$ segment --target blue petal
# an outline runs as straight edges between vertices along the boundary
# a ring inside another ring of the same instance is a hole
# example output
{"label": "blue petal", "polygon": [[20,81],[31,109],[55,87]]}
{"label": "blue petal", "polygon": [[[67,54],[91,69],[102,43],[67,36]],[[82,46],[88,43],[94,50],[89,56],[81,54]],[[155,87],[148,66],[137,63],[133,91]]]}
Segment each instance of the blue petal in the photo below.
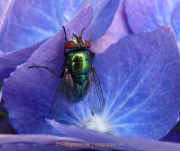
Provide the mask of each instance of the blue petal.
{"label": "blue petal", "polygon": [[26,62],[35,50],[36,50],[44,43],[49,39],[44,39],[46,40],[43,40],[33,45],[20,50],[8,53],[4,53],[0,51],[0,83],[4,83],[3,82],[4,79],[9,77],[10,75],[10,73],[14,72],[17,66],[22,64]]}
{"label": "blue petal", "polygon": [[91,44],[91,48],[90,50],[95,53],[101,53],[105,51],[111,44],[115,43],[121,38],[129,34],[132,34],[132,32],[128,24],[126,15],[125,10],[125,4],[126,0],[121,0],[121,2],[117,11],[112,22],[112,23],[106,32],[103,36],[96,40],[91,40],[89,41]]}
{"label": "blue petal", "polygon": [[63,24],[63,15],[62,2],[64,1],[60,1],[52,0],[53,1],[45,0],[41,1],[29,0],[17,0],[15,2],[11,12],[10,21],[7,33],[2,45],[0,46],[0,50],[4,51],[2,52],[7,52],[17,50],[33,44],[37,42],[47,38],[53,35],[58,31],[60,30]]}
{"label": "blue petal", "polygon": [[80,127],[84,127],[84,125],[87,121],[88,122],[89,119],[92,115],[89,109],[83,101],[79,102],[81,103],[77,103],[74,105],[68,110],[66,114],[62,114],[60,119],[59,120],[55,120],[61,123],[72,125],[75,125]]}
{"label": "blue petal", "polygon": [[[75,13],[82,2],[84,0],[65,0],[63,3],[63,11],[64,19],[67,20],[63,22],[65,23],[68,22],[75,14]],[[83,8],[82,6],[81,11]],[[84,8],[86,6],[85,4]],[[90,4],[89,2],[88,4]]]}
{"label": "blue petal", "polygon": [[74,126],[65,125],[58,123],[57,123],[53,120],[47,120],[51,125],[62,133],[63,133],[68,136],[71,137],[82,139],[86,141],[91,143],[91,145],[97,146],[99,146],[95,144],[98,143],[101,145],[104,143],[111,146],[107,147],[108,146],[102,147],[104,148],[120,150],[135,150],[152,151],[157,151],[161,150],[166,151],[172,150],[175,151],[179,151],[180,145],[180,144],[160,142],[155,141],[151,140],[142,139],[124,136],[120,135],[116,135],[107,133],[102,133],[95,131],[90,130]]}
{"label": "blue petal", "polygon": [[5,36],[7,30],[9,18],[11,10],[15,0],[1,0],[0,3],[0,44],[1,44]]}
{"label": "blue petal", "polygon": [[175,31],[177,42],[178,40],[178,46],[180,49],[180,28],[179,26],[180,22],[179,20],[180,16],[180,12],[179,10],[180,6],[180,2],[177,0],[157,0],[149,1],[143,0],[135,2],[136,1],[131,0],[127,0],[126,5],[126,11],[129,24],[129,25],[134,33],[138,33],[144,31],[150,31],[154,30],[158,27],[162,25],[171,25],[174,31]]}
{"label": "blue petal", "polygon": [[129,24],[129,25],[134,33],[137,33],[145,31],[150,31],[154,30],[158,27],[162,25],[171,25],[171,19],[174,10],[179,1],[177,0],[150,0],[152,1],[142,0],[137,1],[131,0],[127,0],[126,3],[126,11]]}
{"label": "blue petal", "polygon": [[177,122],[179,117],[178,112],[180,109],[180,89],[179,91],[180,81],[179,77],[180,69],[180,57],[175,38],[174,32],[170,26],[163,26],[152,32],[128,36],[118,41],[118,43],[111,46],[103,53],[96,56],[94,60],[94,65],[102,85],[104,96],[107,102],[102,115],[103,118],[111,127],[117,133],[125,135],[145,138],[158,139],[162,138]]}
{"label": "blue petal", "polygon": [[[43,66],[47,66],[52,69],[60,75],[64,69],[64,60],[65,58],[63,54],[64,50],[64,41],[65,41],[63,28],[56,35],[51,38],[32,54],[28,61],[22,65],[17,67],[17,69],[11,74],[10,78],[4,80],[4,87],[2,88],[3,94],[3,98],[5,105],[5,107],[8,111],[11,125],[16,129],[18,133],[35,133],[54,134],[58,134],[45,120],[45,118],[49,118],[51,105],[54,95],[59,84],[61,79],[57,77],[47,70],[38,68],[33,68],[29,69],[28,66],[39,65]],[[88,39],[89,31],[88,27],[92,20],[93,14],[92,5],[87,5],[84,9],[71,20],[66,26],[67,37],[68,39],[72,37],[72,32],[78,34],[85,26],[85,30],[83,36],[84,39]]]}
{"label": "blue petal", "polygon": [[101,6],[101,11],[100,9],[98,14],[97,12],[97,14],[94,18],[94,20],[93,18],[94,23],[90,37],[90,39],[96,40],[105,34],[106,31],[110,26],[114,18],[115,14],[118,9],[120,1],[121,0],[114,0],[116,1],[109,0],[105,6],[104,7],[103,9]]}

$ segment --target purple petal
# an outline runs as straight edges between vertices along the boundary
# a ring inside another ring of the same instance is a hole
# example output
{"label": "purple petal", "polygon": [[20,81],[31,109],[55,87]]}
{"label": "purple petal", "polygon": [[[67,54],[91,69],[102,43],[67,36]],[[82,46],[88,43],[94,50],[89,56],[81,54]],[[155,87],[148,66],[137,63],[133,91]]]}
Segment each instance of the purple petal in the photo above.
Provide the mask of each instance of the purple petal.
{"label": "purple petal", "polygon": [[106,31],[110,26],[114,18],[114,16],[116,12],[117,11],[119,6],[120,0],[114,0],[116,1],[109,0],[105,6],[104,7],[103,9],[101,6],[101,9],[97,15],[93,19],[94,23],[90,37],[90,39],[96,40],[105,34]]}
{"label": "purple petal", "polygon": [[1,82],[2,84],[4,79],[9,77],[10,75],[10,73],[14,72],[17,66],[22,64],[26,62],[35,50],[36,50],[44,43],[49,39],[45,39],[45,40],[39,42],[33,45],[23,49],[16,51],[8,53],[6,53],[0,52],[0,84]]}
{"label": "purple petal", "polygon": [[163,137],[177,122],[179,118],[178,112],[180,109],[180,89],[179,91],[180,81],[179,77],[180,69],[180,57],[176,42],[175,36],[174,32],[170,26],[163,26],[152,32],[139,34],[135,35],[130,35],[118,41],[118,43],[111,45],[104,53],[96,55],[94,59],[94,65],[100,80],[103,90],[104,96],[106,99],[106,105],[102,114],[102,118],[107,122],[115,132],[124,135],[146,138],[157,139],[157,140]]}
{"label": "purple petal", "polygon": [[[5,103],[5,107],[9,113],[10,122],[15,129],[20,133],[32,133],[55,134],[59,133],[51,127],[45,120],[45,118],[49,118],[50,114],[50,110],[51,104],[57,88],[61,80],[61,79],[57,77],[47,70],[40,68],[28,68],[28,66],[38,65],[43,66],[47,66],[52,69],[60,75],[64,68],[63,64],[65,58],[63,54],[64,48],[64,32],[62,28],[56,35],[51,38],[36,51],[32,55],[27,62],[22,65],[17,67],[16,71],[12,73],[9,79],[5,79],[4,82],[5,86],[2,88],[3,94],[3,99]],[[83,39],[88,39],[87,35],[89,35],[88,27],[92,20],[93,15],[92,5],[87,5],[84,9],[71,20],[66,26],[67,37],[68,39],[72,37],[72,32],[78,34],[85,26],[85,31],[83,35]]]}
{"label": "purple petal", "polygon": [[129,24],[129,25],[134,33],[137,33],[145,31],[150,31],[154,30],[158,27],[162,25],[171,25],[171,18],[174,10],[179,1],[180,0],[153,0],[149,1],[145,0],[140,0],[136,1],[132,0],[127,0],[126,3],[126,11]]}
{"label": "purple petal", "polygon": [[115,43],[121,38],[127,35],[132,33],[131,29],[130,29],[128,24],[127,19],[125,12],[125,0],[121,0],[121,2],[119,6],[118,10],[115,15],[112,23],[106,32],[103,36],[96,40],[90,40],[91,46],[91,51],[95,53],[101,53],[105,51],[111,44]]}
{"label": "purple petal", "polygon": [[69,137],[65,137],[61,136],[62,137],[50,135],[33,135],[29,134],[25,135],[13,135],[1,134],[0,137],[0,145],[3,145],[11,142],[18,143],[27,142],[31,142],[31,143],[33,142],[41,144],[46,144],[57,141],[78,141],[83,142],[83,140],[81,139],[73,138]]}
{"label": "purple petal", "polygon": [[95,145],[95,143],[102,143],[111,144],[113,145],[108,147],[112,149],[125,149],[134,150],[159,151],[160,149],[164,151],[168,151],[171,150],[175,151],[179,151],[180,145],[180,144],[174,143],[158,142],[153,140],[149,140],[136,138],[126,136],[110,134],[111,133],[101,133],[99,132],[86,129],[75,126],[65,125],[58,123],[53,120],[47,120],[52,126],[69,137],[72,137],[82,139]]}
{"label": "purple petal", "polygon": [[112,22],[115,14],[119,6],[120,0],[114,0],[116,1],[108,0],[103,0],[99,1],[95,0],[83,0],[81,4],[76,12],[79,12],[82,8],[88,4],[91,4],[93,7],[93,13],[94,15],[93,20],[94,24],[93,25],[90,39],[92,39],[94,40],[99,38],[104,35],[107,29],[108,29]]}
{"label": "purple petal", "polygon": [[[7,114],[6,116],[2,116],[0,113],[0,134],[17,134],[17,133],[12,127],[9,122],[9,120]],[[1,103],[0,105],[0,110],[1,108]],[[6,114],[5,111],[4,113]],[[2,111],[1,109],[0,111]]]}
{"label": "purple petal", "polygon": [[1,0],[0,5],[0,44],[1,44],[3,40],[7,30],[8,22],[11,10],[14,3],[14,0]]}
{"label": "purple petal", "polygon": [[61,150],[66,151],[76,151],[80,149],[75,149],[71,147],[57,146],[54,144],[57,142],[55,142],[52,144],[37,144],[33,142],[31,143],[27,142],[29,143],[17,143],[19,144],[10,143],[6,144],[1,147],[0,146],[1,151],[11,151],[12,149],[16,151],[31,151],[31,150],[35,151],[33,150],[38,151],[63,151]]}
{"label": "purple petal", "polygon": [[171,23],[174,31],[175,31],[176,35],[176,40],[177,38],[179,49],[180,47],[180,25],[179,27],[180,23],[180,19],[179,21],[180,15],[180,10],[179,12],[180,8],[180,4],[179,2],[176,6],[172,15]]}
{"label": "purple petal", "polygon": [[5,38],[0,48],[3,52],[8,52],[24,48],[49,37],[53,35],[58,31],[60,30],[63,24],[63,13],[62,4],[60,4],[64,1],[60,1],[52,0],[54,1],[44,0],[37,1],[33,0],[29,1],[30,0],[17,0],[15,2],[11,12],[10,21],[7,33]]}
{"label": "purple petal", "polygon": [[[54,150],[76,150],[75,148],[71,147],[62,146],[64,145],[62,144],[67,142],[70,143],[85,143],[83,140],[69,137],[61,137],[50,135],[0,135],[0,150],[3,151],[12,150],[13,147],[13,150],[17,150],[21,151],[28,150],[26,151],[33,150],[41,150],[45,151]],[[61,144],[63,145],[60,145]]]}

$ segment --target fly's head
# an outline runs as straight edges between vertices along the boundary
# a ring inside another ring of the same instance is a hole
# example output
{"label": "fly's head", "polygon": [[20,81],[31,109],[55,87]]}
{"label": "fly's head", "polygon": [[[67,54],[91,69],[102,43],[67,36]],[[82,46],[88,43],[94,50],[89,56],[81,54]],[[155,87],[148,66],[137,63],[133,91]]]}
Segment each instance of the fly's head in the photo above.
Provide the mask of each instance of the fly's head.
{"label": "fly's head", "polygon": [[67,52],[78,51],[83,51],[87,50],[91,46],[89,42],[83,39],[82,38],[82,33],[84,29],[80,32],[79,36],[75,35],[77,34],[72,33],[73,35],[73,37],[65,44],[65,48],[69,51]]}

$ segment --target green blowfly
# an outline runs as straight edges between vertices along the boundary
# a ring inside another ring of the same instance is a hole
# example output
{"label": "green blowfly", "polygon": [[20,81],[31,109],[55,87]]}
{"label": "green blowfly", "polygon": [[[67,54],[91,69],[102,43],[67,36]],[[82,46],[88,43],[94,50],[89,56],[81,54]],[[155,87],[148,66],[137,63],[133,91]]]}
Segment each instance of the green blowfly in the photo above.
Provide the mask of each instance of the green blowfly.
{"label": "green blowfly", "polygon": [[63,73],[60,76],[48,67],[38,66],[29,66],[29,68],[36,67],[44,68],[48,70],[54,74],[55,75],[62,79],[59,85],[52,103],[50,113],[51,119],[55,119],[59,116],[72,105],[79,102],[83,100],[91,111],[92,115],[100,113],[103,107],[104,103],[103,93],[101,87],[100,82],[97,75],[94,67],[92,64],[92,56],[88,49],[91,46],[89,42],[81,38],[84,29],[80,32],[79,36],[73,33],[72,32],[73,36],[68,42],[67,40],[65,27],[63,26],[64,31],[65,35],[65,41],[64,54],[66,57],[65,65]]}

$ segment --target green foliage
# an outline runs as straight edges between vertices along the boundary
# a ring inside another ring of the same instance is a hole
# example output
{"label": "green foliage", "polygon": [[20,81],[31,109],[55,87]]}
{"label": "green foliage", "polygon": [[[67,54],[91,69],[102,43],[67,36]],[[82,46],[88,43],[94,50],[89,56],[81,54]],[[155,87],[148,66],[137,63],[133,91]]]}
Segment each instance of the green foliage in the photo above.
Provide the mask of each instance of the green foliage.
{"label": "green foliage", "polygon": [[5,116],[9,115],[8,114],[2,111],[0,111],[0,115]]}
{"label": "green foliage", "polygon": [[0,91],[1,89],[3,85],[3,84],[0,83]]}

